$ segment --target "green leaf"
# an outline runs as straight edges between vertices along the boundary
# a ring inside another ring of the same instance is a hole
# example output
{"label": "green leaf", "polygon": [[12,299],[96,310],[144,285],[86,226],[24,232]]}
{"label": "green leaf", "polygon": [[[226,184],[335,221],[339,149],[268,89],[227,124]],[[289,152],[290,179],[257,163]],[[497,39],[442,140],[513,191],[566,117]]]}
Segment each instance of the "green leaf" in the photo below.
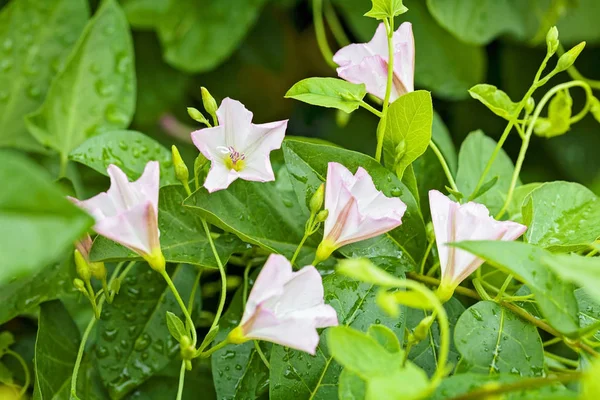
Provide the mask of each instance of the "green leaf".
{"label": "green leaf", "polygon": [[347,259],[340,260],[336,269],[337,273],[359,281],[381,286],[386,287],[402,287],[404,281],[386,272],[372,263],[369,259],[363,258],[349,258]]}
{"label": "green leaf", "polygon": [[[251,341],[234,347],[228,346],[215,352],[211,358],[214,384],[218,399],[237,399],[260,398],[268,392],[269,378],[269,370],[264,364],[256,350],[254,343]],[[238,326],[244,310],[243,305],[243,290],[241,287],[235,294],[228,309],[223,315],[219,322],[220,329],[215,338],[215,344],[225,339],[231,330]],[[271,344],[267,342],[259,342],[268,359]]]}
{"label": "green leaf", "polygon": [[600,102],[597,98],[592,96],[590,100],[591,105],[590,108],[590,112],[596,120],[596,121],[600,123]]}
{"label": "green leaf", "polygon": [[569,45],[575,44],[584,40],[590,43],[598,43],[600,40],[600,32],[593,26],[600,16],[600,3],[594,0],[578,0],[578,2],[567,8],[564,16],[559,21],[557,25],[560,33],[560,39],[564,44]]}
{"label": "green leaf", "polygon": [[35,348],[35,382],[34,399],[65,399],[70,397],[70,389],[71,379],[80,343],[80,332],[64,306],[58,299],[41,305],[37,337]]}
{"label": "green leaf", "polygon": [[584,249],[600,236],[600,199],[592,192],[582,185],[575,183],[558,181],[546,183],[532,191],[526,199],[522,209],[523,221],[529,228],[525,235],[527,242],[546,248],[552,251],[575,251]]}
{"label": "green leaf", "polygon": [[[421,368],[431,377],[438,366],[438,355],[440,351],[440,332],[437,318],[431,326],[428,337],[424,340],[416,344],[411,348],[408,359]],[[448,302],[444,303],[444,307],[447,313],[450,327],[450,332],[453,332],[458,319],[466,309],[460,301],[453,297]],[[419,323],[424,318],[431,314],[424,311],[412,308],[406,308],[406,327],[413,330]],[[454,338],[451,337],[449,356],[449,360],[457,360],[459,356],[454,343]]]}
{"label": "green leaf", "polygon": [[[27,128],[40,143],[51,148],[59,153],[62,160],[66,161],[70,152],[88,138],[103,132],[124,128],[128,126],[135,108],[135,76],[133,64],[133,49],[128,24],[122,11],[115,0],[105,0],[94,16],[87,25],[65,65],[52,82],[45,100],[39,109],[26,117]],[[84,111],[82,104],[86,106]]]}
{"label": "green leaf", "polygon": [[171,2],[168,10],[160,19],[157,29],[163,48],[165,60],[171,65],[181,70],[192,73],[204,72],[213,69],[228,58],[238,46],[245,35],[257,19],[262,6],[266,0],[249,0],[241,2],[234,0],[224,0],[199,3],[195,0],[182,0],[175,2]]}
{"label": "green leaf", "polygon": [[516,187],[513,193],[513,195],[508,207],[507,210],[509,216],[509,220],[520,223],[523,223],[522,207],[525,202],[529,196],[532,192],[544,183],[539,183],[531,183]]}
{"label": "green leaf", "polygon": [[[199,217],[195,215],[182,205],[186,195],[182,186],[177,185],[161,187],[159,194],[158,226],[160,231],[160,240],[163,253],[167,262],[191,264],[211,268],[217,268],[217,263]],[[93,261],[108,261],[141,259],[139,255],[124,247],[99,235],[94,242],[90,256]],[[221,234],[214,242],[221,261],[225,264],[232,253],[240,247],[241,243],[231,234]]]}
{"label": "green leaf", "polygon": [[505,92],[492,85],[486,84],[479,84],[469,89],[469,94],[475,99],[481,102],[493,112],[497,115],[509,121],[516,112],[518,108],[518,103],[513,102]]}
{"label": "green leaf", "polygon": [[508,310],[491,301],[481,301],[467,309],[458,320],[454,332],[455,344],[462,357],[462,362],[467,363],[469,370],[483,374],[506,373],[513,373],[522,376],[542,376],[544,371],[544,351],[539,334],[535,326],[527,323]]}
{"label": "green leaf", "polygon": [[159,25],[160,21],[169,9],[170,0],[121,0],[121,4],[129,22],[133,27],[142,29],[147,28],[154,28]]}
{"label": "green leaf", "polygon": [[401,346],[399,342],[398,338],[394,332],[389,328],[383,325],[375,324],[377,325],[371,325],[367,331],[367,335],[376,340],[387,351],[391,353],[401,353]]}
{"label": "green leaf", "polygon": [[[476,84],[485,80],[486,64],[486,55],[483,47],[465,44],[452,36],[431,17],[424,1],[412,1],[410,5],[410,11],[395,19],[398,27],[400,22],[408,21],[412,22],[416,50],[416,61],[415,82],[417,86],[431,90],[436,96],[452,100],[468,98],[468,89]],[[335,4],[346,21],[352,33],[362,42],[367,42],[371,40],[379,22],[369,18],[364,18],[363,13],[367,6],[367,0],[334,0]],[[428,49],[421,52],[417,49]],[[460,57],[455,56],[460,53]]]}
{"label": "green leaf", "polygon": [[8,331],[4,331],[0,333],[0,358],[5,355],[7,351],[15,342],[15,341],[14,337],[12,333]]}
{"label": "green leaf", "polygon": [[167,327],[171,335],[176,341],[180,342],[182,336],[187,336],[188,333],[182,320],[170,311],[167,311],[166,316]]}
{"label": "green leaf", "polygon": [[[307,398],[311,396],[315,399],[337,398],[339,378],[342,368],[332,357],[327,346],[326,329],[320,334],[320,342],[315,357],[302,352],[289,349],[274,344],[270,360],[271,365],[270,384],[270,399],[275,400],[289,399],[291,395],[295,398]],[[350,327],[359,331],[366,331],[372,324],[380,324],[390,328],[402,342],[404,332],[404,313],[398,318],[387,317],[379,308],[376,303],[376,288],[373,284],[359,282],[334,272],[323,279],[325,302],[331,305],[336,310],[340,325]],[[402,276],[403,267],[396,262],[385,265],[384,270],[394,276]]]}
{"label": "green leaf", "polygon": [[339,377],[339,388],[338,395],[339,399],[344,400],[364,400],[366,396],[366,385],[364,381],[357,375],[353,373],[346,369],[343,369]]}
{"label": "green leaf", "polygon": [[0,364],[0,383],[8,386],[12,386],[14,382],[12,373],[1,361]]}
{"label": "green leaf", "polygon": [[372,0],[372,9],[365,14],[365,16],[381,20],[388,18],[392,18],[396,16],[400,15],[408,11],[407,7],[403,5],[403,0]]}
{"label": "green leaf", "polygon": [[572,113],[572,104],[573,102],[568,90],[561,90],[553,97],[548,108],[548,118],[538,118],[534,126],[534,133],[539,136],[549,138],[564,134],[570,130],[571,123],[570,120]]}
{"label": "green leaf", "polygon": [[480,187],[476,193],[473,193],[469,199],[470,201],[475,200],[480,197],[494,187],[498,180],[498,176],[494,176],[493,178],[489,180]]}
{"label": "green leaf", "polygon": [[[478,130],[470,133],[462,143],[459,154],[458,170],[456,178],[456,183],[460,191],[465,194],[472,194],[496,146],[496,142],[487,136],[482,131]],[[487,177],[498,177],[498,181],[489,191],[478,197],[477,202],[485,205],[490,211],[491,215],[495,215],[501,210],[511,183],[514,167],[512,161],[502,148],[491,166]],[[517,185],[520,185],[520,181],[517,181]]]}
{"label": "green leaf", "polygon": [[389,107],[385,125],[384,141],[383,145],[385,165],[396,173],[401,178],[406,167],[423,154],[428,148],[432,133],[433,110],[430,92],[420,90],[405,94],[399,98]]}
{"label": "green leaf", "polygon": [[377,189],[382,191],[387,197],[399,197],[407,206],[407,210],[403,217],[403,222],[401,226],[387,233],[374,238],[345,246],[340,249],[341,253],[348,257],[393,257],[407,262],[406,266],[413,263],[415,259],[420,259],[426,246],[425,227],[419,208],[413,196],[403,183],[392,173],[370,157],[363,154],[331,146],[315,144],[294,140],[286,140],[283,146],[286,164],[288,170],[292,178],[293,187],[296,192],[299,202],[304,209],[308,217],[308,211],[305,205],[306,193],[312,193],[326,178],[328,162],[338,162],[354,173],[358,167],[362,167],[370,174]]}
{"label": "green leaf", "polygon": [[44,150],[29,133],[23,119],[24,115],[35,110],[41,105],[53,77],[63,66],[63,61],[69,53],[78,37],[82,31],[89,16],[88,2],[84,0],[49,0],[41,2],[29,0],[14,0],[0,11],[0,41],[3,45],[4,54],[0,66],[0,141],[0,147],[15,147],[30,151]]}
{"label": "green leaf", "polygon": [[366,88],[364,84],[355,84],[336,78],[308,78],[294,84],[288,91],[285,96],[287,98],[292,98],[306,103],[323,107],[334,108],[350,113],[359,108],[360,103],[366,94]]}
{"label": "green leaf", "polygon": [[563,334],[570,335],[579,329],[577,314],[577,302],[573,293],[574,288],[572,284],[563,281],[542,262],[552,255],[549,252],[536,246],[520,242],[492,241],[472,241],[456,243],[455,246],[470,252],[484,259],[504,272],[512,274],[519,280],[526,284],[534,295],[539,308],[548,323]]}
{"label": "green leaf", "polygon": [[[139,263],[129,272],[122,289],[111,304],[105,304],[98,325],[98,334],[96,350],[97,366],[103,381],[110,393],[112,398],[121,399],[166,366],[178,355],[179,349],[178,343],[172,338],[166,325],[164,317],[167,311],[173,311],[181,319],[183,315],[178,304],[163,278],[149,267],[146,263]],[[188,265],[180,265],[173,271],[171,277],[183,299],[188,299],[194,284],[197,271]],[[200,310],[200,296],[197,292],[194,310]]]}
{"label": "green leaf", "polygon": [[130,179],[137,180],[143,172],[148,161],[159,161],[161,186],[179,183],[175,176],[171,156],[171,152],[153,139],[139,132],[123,130],[109,132],[90,138],[70,153],[69,158],[93,169],[106,176],[108,165],[113,164],[121,168]]}
{"label": "green leaf", "polygon": [[0,267],[0,293],[4,293],[10,285],[30,278],[38,273],[49,264],[59,259],[72,244],[92,226],[94,220],[66,199],[59,189],[52,184],[50,178],[45,171],[22,156],[8,151],[0,151],[0,181],[4,186],[0,193]]}
{"label": "green leaf", "polygon": [[[582,329],[592,325],[600,323],[600,303],[596,300],[595,296],[590,295],[585,288],[580,288],[574,291],[577,299],[579,312],[579,321]],[[593,336],[598,342],[600,339],[600,329]]]}
{"label": "green leaf", "polygon": [[596,257],[590,257],[580,256],[576,254],[563,255],[559,254],[553,254],[548,257],[543,258],[542,262],[553,270],[556,275],[568,282],[572,282],[583,288],[589,294],[598,302],[600,302],[600,258]]}

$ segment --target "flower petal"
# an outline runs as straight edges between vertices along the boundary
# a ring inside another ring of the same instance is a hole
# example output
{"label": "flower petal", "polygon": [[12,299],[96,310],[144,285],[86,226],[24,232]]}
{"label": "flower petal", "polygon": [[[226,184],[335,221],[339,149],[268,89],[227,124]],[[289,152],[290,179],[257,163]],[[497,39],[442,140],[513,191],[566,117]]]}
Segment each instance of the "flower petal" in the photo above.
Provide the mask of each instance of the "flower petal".
{"label": "flower petal", "polygon": [[277,315],[283,315],[301,310],[306,310],[310,312],[311,308],[324,304],[324,291],[321,276],[314,266],[306,266],[300,270],[292,273],[291,279],[285,283],[282,294],[277,301]]}
{"label": "flower petal", "polygon": [[220,127],[223,127],[226,145],[226,147],[230,146],[239,151],[239,149],[245,147],[246,137],[249,131],[253,115],[241,102],[229,98],[225,98],[216,112]]}
{"label": "flower petal", "polygon": [[395,75],[401,83],[401,87],[398,87],[398,91],[400,95],[414,91],[414,79],[415,51],[414,40],[411,23],[405,21],[393,35],[394,53],[394,73]]}
{"label": "flower petal", "polygon": [[[337,71],[339,77],[355,84],[365,84],[367,92],[381,99],[385,98],[387,84],[388,64],[382,56],[374,55],[375,56],[366,57],[358,64],[353,64],[338,68]],[[396,85],[394,85],[391,92],[390,101],[397,99],[399,95]]]}
{"label": "flower petal", "polygon": [[194,131],[191,134],[192,141],[197,148],[207,159],[214,162],[222,159],[228,156],[227,150],[228,146],[225,137],[225,130],[223,126],[218,126],[216,127],[206,128]]}
{"label": "flower petal", "polygon": [[160,164],[156,161],[149,161],[146,165],[143,173],[137,181],[131,183],[132,190],[137,193],[145,200],[149,200],[153,206],[155,213],[158,213],[158,200],[160,181]]}
{"label": "flower petal", "polygon": [[152,244],[150,241],[148,231],[148,209],[153,207],[151,202],[139,205],[115,216],[106,218],[96,222],[94,229],[97,233],[125,246],[141,255],[152,253]]}
{"label": "flower petal", "polygon": [[238,150],[245,155],[245,166],[240,172],[240,177],[245,180],[265,182],[275,180],[275,178],[270,160],[270,152],[280,148],[283,141],[288,121],[284,120],[270,123],[257,125],[252,124],[246,140],[246,147]]}
{"label": "flower petal", "polygon": [[228,188],[230,184],[234,181],[239,177],[239,173],[237,171],[228,169],[221,160],[211,161],[211,166],[208,173],[203,186],[207,189],[209,193]]}

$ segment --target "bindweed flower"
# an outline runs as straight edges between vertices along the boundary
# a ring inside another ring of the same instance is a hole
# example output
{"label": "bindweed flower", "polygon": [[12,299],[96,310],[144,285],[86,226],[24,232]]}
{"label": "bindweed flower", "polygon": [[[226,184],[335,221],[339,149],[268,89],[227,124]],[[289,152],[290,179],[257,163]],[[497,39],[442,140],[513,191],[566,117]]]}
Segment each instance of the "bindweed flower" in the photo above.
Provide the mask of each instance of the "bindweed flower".
{"label": "bindweed flower", "polygon": [[265,124],[251,124],[253,114],[240,102],[229,98],[225,98],[216,112],[220,126],[193,131],[191,135],[193,142],[199,150],[212,164],[203,186],[210,192],[225,189],[234,181],[239,178],[250,181],[266,182],[275,180],[269,157],[270,152],[281,147],[288,121],[284,120]]}
{"label": "bindweed flower", "polygon": [[324,303],[324,291],[321,276],[314,266],[307,266],[296,272],[292,271],[291,263],[284,256],[272,254],[268,259],[256,280],[248,299],[247,304],[240,325],[229,333],[228,342],[238,344],[250,340],[264,340],[310,353],[314,356],[319,340],[319,335],[316,329],[339,325],[336,312],[331,306]]}
{"label": "bindweed flower", "polygon": [[[378,27],[372,40],[368,43],[356,44],[351,44],[339,50],[333,57],[333,61],[339,65],[337,72],[340,77],[352,83],[366,85],[367,92],[383,100],[385,96],[388,76],[388,62],[389,56],[386,29],[382,22]],[[415,51],[412,25],[408,22],[404,22],[393,35],[393,49],[394,53],[393,74],[393,83],[390,96],[390,102],[394,101],[403,94],[414,91],[414,73]]]}
{"label": "bindweed flower", "polygon": [[89,213],[95,220],[94,230],[98,233],[133,250],[145,259],[152,268],[160,272],[165,269],[165,260],[161,250],[159,241],[158,218],[159,162],[152,161],[147,164],[141,177],[136,182],[129,182],[128,178],[117,166],[110,164],[107,170],[111,181],[110,189],[84,201],[73,199],[78,205]]}
{"label": "bindweed flower", "polygon": [[323,261],[329,257],[333,251],[345,245],[377,236],[397,227],[402,224],[402,218],[407,207],[399,198],[388,198],[382,192],[377,190],[369,173],[360,166],[355,175],[342,165],[331,161],[328,166],[325,194],[325,208],[329,213],[324,225],[324,238],[317,250],[316,258],[317,262]]}
{"label": "bindweed flower", "polygon": [[527,227],[521,224],[510,221],[496,221],[490,215],[488,210],[484,205],[472,202],[461,205],[453,201],[438,191],[432,189],[429,193],[431,215],[436,238],[441,270],[441,283],[437,293],[439,298],[443,301],[447,301],[452,295],[456,287],[473,272],[483,264],[484,260],[461,249],[446,245],[446,243],[470,240],[498,240],[511,241],[517,239],[526,231]]}

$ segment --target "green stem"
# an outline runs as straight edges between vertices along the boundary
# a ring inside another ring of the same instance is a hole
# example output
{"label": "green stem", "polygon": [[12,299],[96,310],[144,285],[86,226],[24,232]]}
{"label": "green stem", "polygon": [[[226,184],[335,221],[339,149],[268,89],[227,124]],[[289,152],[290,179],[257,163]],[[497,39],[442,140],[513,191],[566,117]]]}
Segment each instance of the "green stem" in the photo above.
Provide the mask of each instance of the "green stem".
{"label": "green stem", "polygon": [[221,342],[204,352],[198,354],[197,356],[202,358],[206,358],[213,354],[215,352],[223,348],[230,343],[228,337]]}
{"label": "green stem", "polygon": [[194,322],[192,320],[187,308],[180,295],[177,289],[169,275],[164,269],[161,273],[161,275],[166,282],[174,296],[182,311],[189,326],[190,332],[192,336],[192,344],[195,348],[197,341],[197,335]]}
{"label": "green stem", "polygon": [[178,390],[176,400],[181,400],[182,398],[184,386],[186,369],[186,360],[183,360],[181,365],[179,379]]}
{"label": "green stem", "polygon": [[420,265],[420,274],[424,274],[424,270],[426,262],[432,248],[435,241],[433,241],[433,240],[429,242],[427,248]]}
{"label": "green stem", "polygon": [[336,40],[337,44],[341,47],[347,46],[351,43],[347,36],[339,19],[330,1],[327,1],[325,4],[324,14],[327,22]]}
{"label": "green stem", "polygon": [[25,380],[24,384],[19,393],[19,398],[23,398],[26,393],[29,386],[31,382],[31,375],[29,370],[27,364],[20,354],[12,350],[7,349],[5,353],[15,358],[20,364],[24,372]]}
{"label": "green stem", "polygon": [[369,104],[363,100],[360,100],[360,106],[361,106],[375,115],[380,118],[382,118],[383,114],[382,112],[376,109]]}
{"label": "green stem", "polygon": [[574,360],[559,356],[555,354],[545,351],[544,356],[555,360],[560,362],[565,365],[575,368],[579,368],[579,362]]}
{"label": "green stem", "polygon": [[551,339],[544,342],[543,341],[543,346],[546,347],[550,346],[557,343],[561,342],[563,340],[559,337],[555,337]]}
{"label": "green stem", "polygon": [[532,118],[528,126],[515,167],[508,193],[503,206],[499,213],[495,216],[497,220],[503,216],[512,200],[513,195],[525,157],[533,131],[535,123],[545,105],[558,91],[578,86],[584,88],[587,94],[586,109],[589,109],[589,99],[592,95],[591,90],[588,84],[582,81],[570,81],[556,86],[549,90],[540,101],[535,110]]}
{"label": "green stem", "polygon": [[254,340],[254,344],[256,351],[259,355],[259,356],[267,368],[270,369],[270,364],[265,355],[260,347],[259,342],[256,340]]}
{"label": "green stem", "polygon": [[489,295],[483,286],[481,281],[476,278],[472,280],[473,285],[475,288],[478,295],[484,300],[493,301],[492,297]]}
{"label": "green stem", "polygon": [[333,54],[330,48],[327,40],[323,18],[323,0],[313,0],[312,4],[313,12],[313,18],[318,46],[325,60],[329,66],[335,69],[337,66],[333,61]]}
{"label": "green stem", "polygon": [[219,269],[221,280],[221,289],[220,300],[217,311],[209,332],[215,328],[219,321],[225,305],[227,288],[227,278],[225,270],[218,253],[213,240],[211,234],[209,227],[205,219],[201,217],[201,221],[216,261]]}
{"label": "green stem", "polygon": [[200,268],[196,276],[190,296],[188,301],[188,305],[187,310],[188,308],[188,313],[191,315],[193,311],[194,301],[195,296],[200,283],[201,276],[203,271]]}
{"label": "green stem", "polygon": [[459,191],[455,182],[445,159],[443,155],[435,143],[430,139],[429,145],[430,147],[437,157],[444,171],[450,185],[453,190],[458,192]]}
{"label": "green stem", "polygon": [[[567,71],[567,72],[572,79],[577,80],[585,81],[592,89],[600,90],[600,80],[595,80],[584,77],[576,68],[573,64]],[[565,52],[565,51],[562,45],[563,44],[559,44],[557,51],[557,54],[560,58]]]}
{"label": "green stem", "polygon": [[389,106],[389,100],[391,95],[391,91],[393,83],[394,56],[393,41],[393,34],[394,22],[393,18],[384,20],[387,34],[388,52],[388,72],[385,97],[384,96],[383,104],[382,117],[377,129],[377,138],[376,161],[381,162],[383,147],[383,142],[385,134],[385,128],[387,111]]}
{"label": "green stem", "polygon": [[100,318],[100,313],[97,306],[96,301],[95,293],[90,281],[89,280],[85,282],[85,283],[88,293],[88,297],[93,309],[94,314],[97,320]]}
{"label": "green stem", "polygon": [[245,266],[243,278],[244,276],[243,289],[243,298],[242,300],[243,304],[243,308],[245,309],[248,296],[249,273],[249,272],[252,265],[253,264],[249,263]]}
{"label": "green stem", "polygon": [[188,197],[191,196],[192,192],[190,188],[189,183],[185,180],[184,180],[181,182],[182,184],[183,185]]}
{"label": "green stem", "polygon": [[503,297],[504,293],[508,287],[514,276],[509,274],[505,280],[503,284],[500,288],[495,298],[496,301],[501,299]]}
{"label": "green stem", "polygon": [[454,397],[450,400],[468,400],[492,398],[504,393],[533,389],[558,383],[565,383],[580,379],[583,375],[580,373],[570,373],[572,374],[567,374],[544,378],[527,378],[511,383],[500,386],[491,385],[482,387],[478,389],[465,394]]}
{"label": "green stem", "polygon": [[295,262],[303,246],[303,245],[309,236],[310,234],[310,232],[305,232],[303,237],[296,249],[290,262],[293,266]]}

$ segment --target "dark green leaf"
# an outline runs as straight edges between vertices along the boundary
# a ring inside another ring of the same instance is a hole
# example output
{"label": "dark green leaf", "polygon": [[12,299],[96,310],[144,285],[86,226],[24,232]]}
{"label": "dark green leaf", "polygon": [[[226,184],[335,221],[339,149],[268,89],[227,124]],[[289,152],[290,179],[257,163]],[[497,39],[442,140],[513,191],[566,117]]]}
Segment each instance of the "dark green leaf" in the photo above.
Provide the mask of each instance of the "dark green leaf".
{"label": "dark green leaf", "polygon": [[0,384],[3,384],[7,386],[12,386],[14,382],[13,379],[13,375],[11,371],[1,362],[0,363]]}
{"label": "dark green leaf", "polygon": [[541,248],[521,242],[491,241],[458,242],[456,246],[472,253],[484,259],[504,272],[512,274],[519,280],[526,284],[534,295],[540,310],[550,325],[566,335],[572,334],[579,329],[577,302],[573,293],[574,288],[572,284],[564,282],[542,262],[552,255]]}
{"label": "dark green leaf", "polygon": [[154,28],[159,25],[160,22],[169,8],[170,0],[121,0],[122,7],[131,25],[137,28]]}
{"label": "dark green leaf", "polygon": [[149,161],[158,161],[160,165],[160,176],[161,186],[178,183],[175,175],[171,157],[171,152],[151,138],[139,132],[133,131],[119,130],[121,131],[112,131],[90,138],[70,153],[69,158],[87,166],[107,176],[107,167],[111,164],[118,166],[132,180],[137,180],[143,172],[146,165]]}
{"label": "dark green leaf", "polygon": [[[120,399],[165,367],[173,359],[178,355],[178,343],[170,336],[165,319],[166,311],[173,311],[179,318],[183,316],[178,304],[163,278],[149,267],[146,263],[138,263],[128,274],[120,292],[115,298],[112,304],[105,304],[98,326],[98,332],[96,352],[97,364],[101,376],[110,393],[112,398]],[[182,298],[187,300],[190,295],[197,271],[189,265],[181,265],[173,271],[172,278]],[[195,310],[199,309],[199,296],[197,292]]]}
{"label": "dark green leaf", "polygon": [[14,337],[12,333],[8,331],[4,331],[0,333],[0,358],[5,355],[7,351],[15,342],[15,341]]}
{"label": "dark green leaf", "polygon": [[600,17],[600,4],[595,0],[579,0],[575,3],[572,3],[558,23],[558,29],[560,33],[560,41],[566,44],[575,44],[584,40],[590,43],[598,43],[600,40],[600,31],[594,26]]}
{"label": "dark green leaf", "polygon": [[106,131],[126,128],[131,120],[135,106],[135,76],[133,64],[133,48],[128,24],[122,11],[115,0],[105,0],[93,18],[89,22],[66,63],[65,68],[60,71],[52,82],[45,101],[37,111],[28,115],[26,120],[28,129],[39,142],[57,151],[65,162],[71,151],[85,141],[85,139]]}
{"label": "dark green leaf", "polygon": [[52,183],[47,173],[24,157],[8,151],[0,151],[0,181],[4,186],[0,193],[0,267],[0,293],[4,294],[12,284],[17,284],[26,280],[41,272],[42,268],[59,259],[72,244],[92,226],[93,220],[77,207],[70,203]]}
{"label": "dark green leaf", "polygon": [[493,112],[497,115],[507,120],[509,120],[515,114],[519,104],[513,102],[505,92],[492,85],[486,84],[479,84],[469,89],[469,94],[475,99],[480,101]]}
{"label": "dark green leaf", "polygon": [[[594,296],[590,295],[587,291],[582,288],[580,288],[574,291],[577,299],[579,311],[579,321],[582,329],[600,323],[600,302],[597,301]],[[600,329],[593,335],[596,340],[600,340]]]}
{"label": "dark green leaf", "polygon": [[[175,263],[185,263],[212,268],[217,268],[217,264],[200,219],[182,205],[186,195],[182,186],[166,186],[159,191],[159,205],[158,222],[162,251],[167,261]],[[140,259],[139,255],[124,247],[103,237],[98,236],[95,241],[90,256],[93,261],[109,261],[131,259]],[[223,234],[218,238],[213,240],[222,262],[226,263],[233,252],[240,247],[241,243],[232,234]]]}
{"label": "dark green leaf", "polygon": [[335,108],[343,111],[349,113],[359,108],[361,101],[366,94],[366,88],[364,84],[357,85],[337,78],[308,78],[294,84],[288,91],[285,96],[287,98],[292,98],[306,103],[323,107]]}
{"label": "dark green leaf", "polygon": [[59,300],[55,300],[41,304],[40,316],[38,322],[38,331],[35,349],[35,382],[34,399],[53,400],[66,399],[70,397],[70,390],[71,378],[80,343],[80,334],[78,329],[65,307]]}
{"label": "dark green leaf", "polygon": [[28,150],[43,150],[28,131],[23,120],[24,115],[35,110],[41,105],[53,77],[62,67],[66,58],[89,18],[88,2],[84,0],[49,0],[45,1],[25,0],[14,0],[0,12],[0,41],[3,45],[4,54],[0,63],[0,134],[0,147],[10,146]]}

